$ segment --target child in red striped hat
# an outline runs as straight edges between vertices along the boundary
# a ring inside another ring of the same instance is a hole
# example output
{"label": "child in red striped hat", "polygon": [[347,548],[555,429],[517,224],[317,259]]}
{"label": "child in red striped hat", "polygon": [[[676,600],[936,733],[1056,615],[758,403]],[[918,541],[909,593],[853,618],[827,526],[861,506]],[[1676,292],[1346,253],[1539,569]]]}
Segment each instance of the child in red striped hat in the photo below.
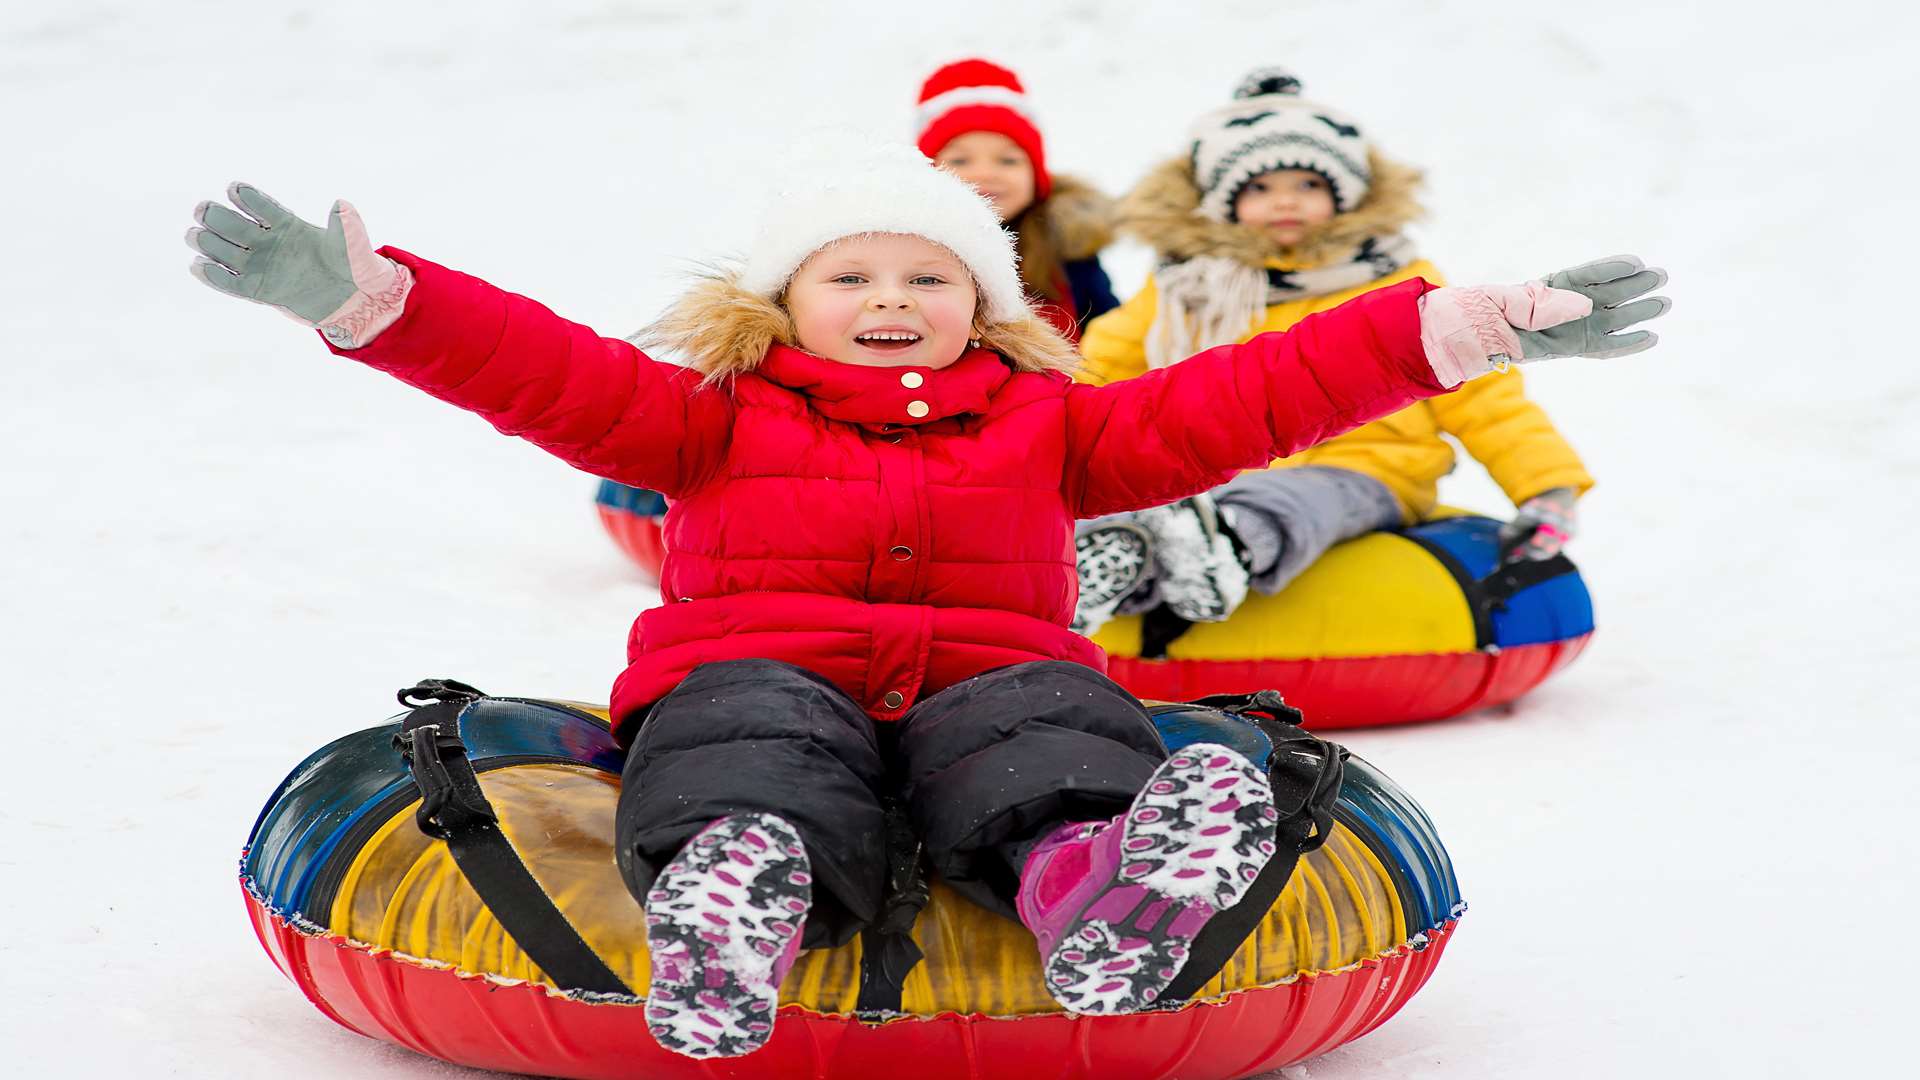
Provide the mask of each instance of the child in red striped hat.
{"label": "child in red striped hat", "polygon": [[1077,342],[1082,325],[1119,305],[1097,255],[1112,237],[1113,201],[1084,182],[1047,171],[1044,143],[1022,83],[1012,71],[983,59],[964,59],[942,66],[925,81],[919,95],[916,120],[918,149],[937,164],[966,180],[991,201],[1005,228],[1016,236],[1023,285],[1036,310],[1070,340]]}

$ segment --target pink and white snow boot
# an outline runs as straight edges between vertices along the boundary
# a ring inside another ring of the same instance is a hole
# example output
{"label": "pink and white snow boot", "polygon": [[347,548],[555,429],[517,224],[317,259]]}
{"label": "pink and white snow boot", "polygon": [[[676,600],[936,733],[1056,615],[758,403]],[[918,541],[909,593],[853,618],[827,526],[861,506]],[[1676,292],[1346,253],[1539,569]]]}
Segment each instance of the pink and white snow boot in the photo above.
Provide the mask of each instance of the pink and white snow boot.
{"label": "pink and white snow boot", "polygon": [[1276,812],[1267,775],[1237,752],[1215,744],[1194,744],[1178,751],[1156,769],[1127,813],[1108,821],[1062,825],[1031,852],[1023,869],[1016,907],[1022,921],[1038,938],[1048,990],[1066,1010],[1087,1015],[1134,1012],[1150,1007],[1187,961],[1189,944],[1214,913],[1236,904],[1275,851]]}
{"label": "pink and white snow boot", "polygon": [[812,898],[810,863],[796,829],[778,816],[760,813],[731,815],[713,822],[688,842],[654,881],[644,904],[652,977],[645,1010],[649,1031],[661,1046],[686,1056],[703,1058],[739,1056],[761,1048],[773,1031],[780,985],[799,953],[802,929]]}

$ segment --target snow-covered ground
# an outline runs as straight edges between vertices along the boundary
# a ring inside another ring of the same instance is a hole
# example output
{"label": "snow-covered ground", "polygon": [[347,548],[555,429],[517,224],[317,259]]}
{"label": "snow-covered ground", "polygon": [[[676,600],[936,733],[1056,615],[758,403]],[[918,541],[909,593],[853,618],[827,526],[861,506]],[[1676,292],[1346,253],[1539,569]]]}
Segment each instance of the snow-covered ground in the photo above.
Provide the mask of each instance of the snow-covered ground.
{"label": "snow-covered ground", "polygon": [[[1602,631],[1585,659],[1518,707],[1453,723],[1349,738],[1425,802],[1451,846],[1472,911],[1431,985],[1382,1031],[1285,1075],[1298,1078],[1885,1075],[1909,1055],[1916,808],[1915,702],[1920,383],[1906,282],[1915,241],[1913,7],[1889,4],[1094,3],[587,3],[73,3],[0,8],[0,354],[4,355],[0,626],[9,766],[0,793],[0,1035],[14,1076],[397,1077],[472,1075],[351,1034],[322,1019],[269,964],[248,931],[233,876],[238,844],[277,779],[314,746],[392,712],[391,690],[425,674],[453,674],[494,691],[604,699],[633,613],[655,599],[594,524],[590,480],[380,375],[333,358],[289,322],[195,285],[180,237],[193,204],[242,177],[314,217],[337,195],[355,199],[376,236],[537,297],[608,332],[630,332],[659,308],[689,265],[741,243],[751,209],[792,128],[826,121],[900,135],[918,79],[937,62],[978,51],[1015,65],[1043,106],[1054,164],[1117,190],[1182,143],[1184,125],[1258,62],[1291,64],[1311,93],[1361,116],[1388,151],[1430,168],[1432,216],[1418,239],[1454,279],[1506,281],[1626,249],[1670,267],[1676,304],[1658,351],[1631,360],[1550,364],[1533,385],[1600,477],[1576,549],[1596,593]],[[1497,490],[1472,466],[1448,483],[1453,501],[1499,511]],[[1125,292],[1147,266],[1135,249],[1112,258]]]}

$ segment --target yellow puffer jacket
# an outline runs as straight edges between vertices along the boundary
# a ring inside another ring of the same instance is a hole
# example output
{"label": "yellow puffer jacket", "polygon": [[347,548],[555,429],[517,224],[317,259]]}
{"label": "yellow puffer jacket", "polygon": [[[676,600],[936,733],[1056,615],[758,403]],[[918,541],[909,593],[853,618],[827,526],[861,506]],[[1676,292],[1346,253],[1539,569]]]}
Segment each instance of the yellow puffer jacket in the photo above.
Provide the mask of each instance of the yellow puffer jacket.
{"label": "yellow puffer jacket", "polygon": [[[1408,523],[1426,516],[1437,504],[1437,481],[1453,469],[1456,455],[1441,434],[1454,435],[1516,504],[1551,488],[1568,487],[1584,494],[1594,483],[1578,456],[1538,405],[1525,396],[1523,375],[1517,369],[1472,380],[1453,393],[1428,400],[1275,463],[1273,467],[1330,466],[1362,473],[1383,482],[1396,496]],[[1242,228],[1201,219],[1191,213],[1199,198],[1184,161],[1171,162],[1152,173],[1122,205],[1122,228],[1174,258],[1221,253],[1285,270],[1318,263],[1343,241],[1358,235],[1391,234],[1419,211],[1411,196],[1419,173],[1374,156],[1375,185],[1361,206],[1336,218],[1331,229],[1318,238],[1320,248],[1305,252],[1264,251],[1265,239]],[[1089,324],[1082,338],[1083,381],[1103,383],[1134,377],[1148,370],[1144,345],[1159,301],[1152,279],[1133,299]],[[1312,313],[1328,310],[1366,292],[1419,276],[1444,285],[1433,265],[1421,259],[1395,273],[1347,291],[1272,305],[1246,336],[1287,329]]]}

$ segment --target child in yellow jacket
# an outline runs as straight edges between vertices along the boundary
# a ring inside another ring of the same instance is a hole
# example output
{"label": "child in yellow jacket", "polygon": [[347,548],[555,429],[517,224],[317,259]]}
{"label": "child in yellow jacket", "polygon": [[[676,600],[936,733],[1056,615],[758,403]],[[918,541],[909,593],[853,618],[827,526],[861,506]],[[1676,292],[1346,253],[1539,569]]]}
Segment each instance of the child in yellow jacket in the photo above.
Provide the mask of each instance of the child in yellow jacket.
{"label": "child in yellow jacket", "polygon": [[[1350,116],[1301,97],[1298,79],[1269,67],[1243,78],[1232,103],[1203,115],[1192,127],[1190,152],[1152,171],[1121,204],[1121,230],[1155,247],[1160,265],[1138,296],[1089,325],[1082,339],[1083,379],[1097,384],[1127,379],[1210,348],[1282,329],[1367,292],[1416,277],[1445,284],[1401,230],[1422,211],[1414,197],[1421,174],[1380,154]],[[1237,479],[1211,493],[1161,508],[1081,524],[1076,539],[1082,589],[1075,627],[1088,634],[1116,613],[1155,612],[1189,622],[1225,620],[1251,589],[1276,593],[1334,544],[1372,530],[1418,521],[1435,508],[1438,479],[1454,467],[1454,453],[1441,434],[1452,434],[1490,473],[1520,510],[1504,536],[1511,558],[1551,558],[1574,532],[1574,501],[1594,483],[1576,454],[1538,405],[1526,397],[1520,372],[1513,370],[1472,382],[1458,394],[1426,401]]]}

